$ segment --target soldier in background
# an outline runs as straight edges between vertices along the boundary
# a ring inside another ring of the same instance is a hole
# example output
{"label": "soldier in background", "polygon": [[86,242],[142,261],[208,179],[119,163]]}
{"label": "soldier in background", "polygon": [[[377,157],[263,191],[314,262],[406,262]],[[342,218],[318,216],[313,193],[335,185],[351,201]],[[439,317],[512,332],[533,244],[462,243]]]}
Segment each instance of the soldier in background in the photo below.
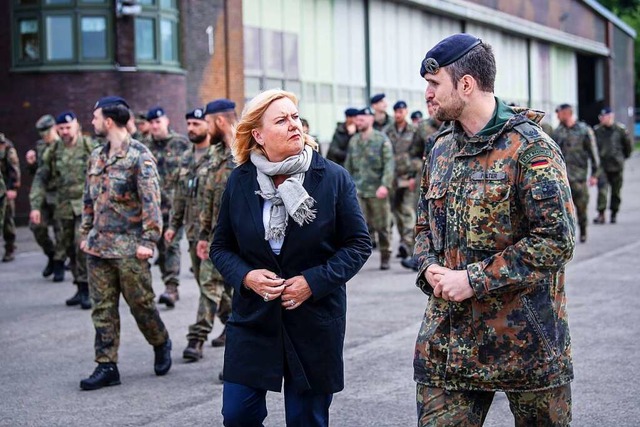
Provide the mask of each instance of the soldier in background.
{"label": "soldier in background", "polygon": [[4,177],[0,173],[0,230],[3,226],[4,222],[4,216],[6,204],[6,186],[4,181]]}
{"label": "soldier in background", "polygon": [[5,252],[1,262],[12,262],[15,258],[16,243],[15,210],[15,201],[21,181],[19,160],[17,152],[12,142],[2,133],[0,133],[0,172],[2,175],[6,186],[4,220],[2,231],[5,247]]}
{"label": "soldier in background", "polygon": [[44,151],[42,164],[38,169],[30,193],[31,210],[30,219],[36,226],[42,222],[41,206],[46,198],[49,181],[55,181],[56,195],[54,218],[60,222],[61,230],[54,257],[53,282],[64,281],[64,260],[67,255],[72,261],[72,272],[77,290],[74,296],[66,300],[66,305],[71,306],[79,305],[84,309],[91,309],[87,280],[86,257],[79,247],[80,240],[79,229],[82,217],[82,196],[87,170],[88,160],[93,150],[97,145],[88,137],[82,135],[75,115],[71,110],[60,114],[56,118],[57,128],[60,138]]}
{"label": "soldier in background", "polygon": [[418,110],[417,110],[413,112],[412,112],[410,116],[411,121],[414,126],[417,126],[420,122],[422,120],[423,116],[422,112]]}
{"label": "soldier in background", "polygon": [[147,140],[150,136],[150,124],[147,118],[147,111],[138,111],[134,116],[134,120],[136,128],[136,132],[133,133],[133,138],[141,142]]}
{"label": "soldier in background", "polygon": [[149,261],[153,254],[156,243],[161,237],[162,223],[159,179],[154,159],[150,151],[141,143],[131,138],[126,129],[126,124],[130,116],[128,105],[124,99],[117,97],[105,97],[96,102],[92,121],[96,134],[106,138],[106,144],[93,151],[89,163],[87,180],[84,190],[80,247],[87,255],[92,300],[93,304],[92,319],[95,329],[95,360],[98,364],[91,376],[81,381],[80,386],[84,391],[121,384],[117,366],[120,337],[119,299],[122,293],[140,330],[149,344],[154,348],[154,370],[157,376],[165,375],[171,369],[171,339],[155,305]]}
{"label": "soldier in background", "polygon": [[375,95],[371,97],[370,102],[370,106],[374,113],[375,118],[374,119],[373,128],[376,130],[384,133],[388,127],[392,125],[393,119],[387,114],[386,110],[388,106],[385,97],[385,93],[381,93]]}
{"label": "soldier in background", "polygon": [[326,158],[340,165],[343,165],[347,154],[349,141],[356,132],[356,126],[355,121],[358,113],[358,109],[352,108],[347,108],[344,112],[345,118],[345,122],[338,122],[331,141]]}
{"label": "soldier in background", "polygon": [[[55,250],[60,238],[61,229],[59,221],[55,219],[56,197],[56,180],[52,180],[46,183],[45,194],[42,204],[39,209],[41,213],[41,220],[40,224],[35,224],[30,221],[30,227],[36,241],[47,257],[48,261],[42,273],[43,277],[48,277],[52,275],[54,271],[54,264]],[[38,169],[43,164],[44,151],[59,139],[56,128],[56,123],[54,117],[48,114],[39,118],[35,126],[41,138],[37,141],[35,150],[31,149],[26,153],[25,157],[27,170],[34,179]],[[49,232],[49,227],[53,227],[54,240],[51,239]]]}
{"label": "soldier in background", "polygon": [[[589,197],[588,186],[595,186],[598,180],[599,158],[594,133],[590,126],[582,121],[578,121],[573,114],[573,108],[568,104],[562,104],[555,110],[560,123],[553,133],[552,138],[560,147],[565,160],[573,201],[575,205],[580,233],[580,242],[584,243],[587,239],[587,208]],[[587,180],[589,162],[591,166],[591,174]]]}
{"label": "soldier in background", "polygon": [[595,224],[605,224],[605,213],[609,188],[611,189],[611,196],[609,206],[611,223],[616,223],[616,218],[621,202],[620,194],[623,182],[623,171],[625,159],[629,158],[632,152],[632,145],[629,133],[623,124],[615,121],[615,115],[610,107],[603,108],[599,115],[600,122],[594,129],[600,160],[601,168],[598,179],[598,192],[597,203],[598,217],[593,220]]}
{"label": "soldier in background", "polygon": [[[191,147],[187,138],[170,130],[169,125],[169,120],[162,107],[155,107],[148,110],[147,119],[150,124],[150,137],[144,142],[156,159],[160,182],[162,198],[162,208],[164,228],[162,234],[164,235],[169,226],[169,216],[172,205],[174,192],[178,177],[180,159],[183,153]],[[178,291],[180,270],[180,243],[183,233],[183,227],[176,231],[174,238],[170,244],[163,239],[158,242],[158,263],[166,289],[160,296],[158,302],[164,304],[168,307],[174,307],[179,297]]]}
{"label": "soldier in background", "polygon": [[414,244],[414,228],[416,217],[416,177],[421,169],[418,162],[422,161],[420,155],[412,159],[412,146],[416,128],[411,124],[407,122],[407,104],[403,101],[398,101],[393,105],[394,115],[394,123],[387,128],[386,134],[392,144],[395,164],[394,179],[391,195],[391,207],[400,238],[398,257],[403,259],[412,256]]}
{"label": "soldier in background", "polygon": [[359,111],[356,121],[358,133],[351,138],[344,167],[351,175],[356,186],[358,199],[366,220],[374,232],[378,235],[381,257],[380,270],[386,270],[390,268],[391,244],[391,212],[389,200],[389,193],[393,184],[395,166],[392,146],[387,136],[383,133],[373,129],[374,114],[369,107]]}

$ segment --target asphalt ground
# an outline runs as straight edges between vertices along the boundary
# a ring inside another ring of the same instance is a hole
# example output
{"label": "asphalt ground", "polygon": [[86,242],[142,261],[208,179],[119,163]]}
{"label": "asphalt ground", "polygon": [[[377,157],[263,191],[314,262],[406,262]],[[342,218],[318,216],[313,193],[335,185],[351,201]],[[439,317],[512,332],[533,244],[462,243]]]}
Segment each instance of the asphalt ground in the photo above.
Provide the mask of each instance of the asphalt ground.
{"label": "asphalt ground", "polygon": [[[175,309],[160,308],[161,316],[168,328],[173,342],[174,365],[166,377],[155,377],[153,370],[153,351],[137,328],[123,299],[120,306],[122,326],[119,367],[122,385],[89,392],[79,390],[79,381],[94,371],[93,346],[94,333],[89,311],[64,306],[64,300],[75,292],[68,275],[66,282],[54,283],[40,276],[45,260],[27,228],[20,228],[18,234],[18,253],[15,262],[0,264],[0,426],[156,426],[223,425],[220,413],[222,387],[216,379],[222,364],[223,349],[206,346],[204,359],[196,363],[185,363],[182,359],[188,325],[194,321],[198,296],[196,283],[189,271],[189,262],[184,241],[180,293],[181,298]],[[636,152],[626,166],[622,208],[616,225],[589,225],[589,241],[577,246],[574,258],[567,267],[568,308],[576,378],[573,384],[573,426],[636,426],[640,424],[640,353],[640,291],[638,281],[640,274],[640,155]],[[348,285],[348,318],[344,357],[346,382],[345,390],[334,397],[330,417],[332,426],[416,426],[415,385],[412,379],[413,347],[427,299],[414,285],[415,273],[404,269],[395,258],[389,271],[379,271],[379,254],[375,252],[362,270]],[[513,422],[505,395],[497,393],[485,426],[511,426]],[[267,426],[284,426],[282,394],[269,393]],[[163,289],[158,269],[153,267],[154,289],[159,296]],[[592,190],[589,215],[595,214],[595,189]],[[222,330],[217,321],[211,339]]]}

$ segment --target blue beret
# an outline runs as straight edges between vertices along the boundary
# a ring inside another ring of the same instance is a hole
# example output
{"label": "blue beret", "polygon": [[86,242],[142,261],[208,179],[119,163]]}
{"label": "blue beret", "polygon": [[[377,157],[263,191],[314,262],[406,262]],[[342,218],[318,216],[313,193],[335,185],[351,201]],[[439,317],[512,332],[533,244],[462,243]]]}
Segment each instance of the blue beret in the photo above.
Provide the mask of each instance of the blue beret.
{"label": "blue beret", "polygon": [[421,65],[420,72],[421,77],[424,77],[426,73],[436,74],[440,68],[453,63],[459,59],[475,47],[483,43],[480,39],[472,35],[463,33],[459,33],[445,38],[428,51]]}
{"label": "blue beret", "polygon": [[604,107],[600,112],[601,117],[603,115],[609,114],[613,112],[611,108],[609,107]]}
{"label": "blue beret", "polygon": [[370,107],[366,107],[358,111],[358,114],[356,115],[375,115]]}
{"label": "blue beret", "polygon": [[119,105],[123,105],[127,108],[129,108],[129,106],[127,102],[122,98],[117,96],[109,96],[101,98],[97,101],[94,107],[94,110],[105,107],[106,106]]}
{"label": "blue beret", "polygon": [[205,116],[204,109],[202,108],[197,108],[193,110],[187,113],[186,112],[185,119],[187,120],[192,119],[201,120],[205,120]]}
{"label": "blue beret", "polygon": [[204,113],[205,115],[212,114],[229,111],[235,111],[235,106],[236,106],[235,102],[225,98],[221,98],[210,102],[206,105]]}
{"label": "blue beret", "polygon": [[420,111],[415,111],[411,113],[410,117],[411,119],[422,118],[423,116],[422,112]]}
{"label": "blue beret", "polygon": [[380,101],[385,98],[385,94],[384,93],[380,93],[371,97],[370,102],[370,104],[374,104]]}
{"label": "blue beret", "polygon": [[74,112],[72,111],[67,111],[60,114],[56,117],[56,124],[59,124],[70,123],[77,118]]}
{"label": "blue beret", "polygon": [[403,108],[407,108],[407,106],[406,102],[402,101],[398,101],[394,104],[393,109],[394,110],[401,109]]}
{"label": "blue beret", "polygon": [[555,110],[556,113],[563,110],[572,108],[570,104],[566,103],[562,103],[564,104],[560,104]]}
{"label": "blue beret", "polygon": [[152,108],[147,112],[147,119],[148,121],[159,118],[166,115],[165,110],[161,107],[157,106]]}
{"label": "blue beret", "polygon": [[347,108],[344,112],[345,116],[348,117],[353,117],[358,115],[359,110],[355,108]]}

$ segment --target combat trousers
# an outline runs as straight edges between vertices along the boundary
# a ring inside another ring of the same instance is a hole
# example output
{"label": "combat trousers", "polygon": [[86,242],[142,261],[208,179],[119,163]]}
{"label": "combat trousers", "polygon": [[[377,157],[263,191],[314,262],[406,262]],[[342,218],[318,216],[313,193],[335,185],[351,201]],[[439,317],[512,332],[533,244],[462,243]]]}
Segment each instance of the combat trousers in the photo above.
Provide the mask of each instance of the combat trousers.
{"label": "combat trousers", "polygon": [[576,209],[577,219],[581,234],[586,233],[587,221],[588,221],[587,214],[587,209],[589,198],[588,187],[586,181],[574,181],[570,183],[570,187],[574,204]]}
{"label": "combat trousers", "polygon": [[16,232],[15,219],[14,221],[15,213],[15,200],[10,200],[5,196],[5,209],[3,217],[4,219],[4,223],[2,229],[3,238],[6,252],[11,252],[15,251]]}
{"label": "combat trousers", "polygon": [[411,256],[414,246],[414,228],[416,221],[416,209],[415,205],[416,201],[415,190],[413,192],[408,188],[397,188],[392,195],[392,210],[395,221],[400,237],[400,241],[401,245],[405,246]]}
{"label": "combat trousers", "polygon": [[87,276],[86,253],[79,248],[80,238],[79,228],[81,223],[81,216],[77,215],[70,219],[65,218],[60,220],[61,231],[59,239],[57,243],[54,258],[57,261],[64,261],[68,255],[71,260],[75,260],[71,264],[71,269],[75,284],[84,283],[88,282]]}
{"label": "combat trousers", "polygon": [[609,206],[610,211],[614,214],[618,212],[621,201],[620,195],[623,182],[623,171],[617,171],[613,172],[607,172],[601,173],[598,182],[597,210],[600,212],[605,212],[607,205],[607,200],[610,186],[611,192],[611,196]]}
{"label": "combat trousers", "polygon": [[6,208],[6,202],[7,200],[6,195],[2,195],[4,196],[0,196],[0,229],[3,229],[4,221],[4,215]]}
{"label": "combat trousers", "polygon": [[118,350],[120,342],[120,319],[118,310],[120,294],[122,294],[140,330],[149,344],[155,347],[164,344],[169,337],[167,330],[161,319],[154,301],[155,297],[152,287],[152,279],[148,260],[140,260],[135,257],[116,259],[105,259],[91,255],[87,255],[87,260],[89,275],[89,291],[92,304],[92,318],[95,329],[95,362],[100,363],[118,362]]}
{"label": "combat trousers", "polygon": [[[158,254],[158,258],[157,262],[161,272],[162,279],[165,285],[173,284],[174,285],[179,286],[180,266],[181,255],[180,250],[180,240],[182,239],[184,232],[184,228],[180,227],[177,231],[172,242],[168,244],[164,238],[160,238],[157,244]],[[164,223],[162,234],[163,237],[169,226],[168,218]]]}
{"label": "combat trousers", "polygon": [[[53,257],[55,254],[56,245],[60,238],[61,231],[60,222],[54,218],[55,205],[44,201],[40,207],[41,217],[41,222],[37,224],[30,222],[30,228],[38,245],[42,248],[44,253],[48,256]],[[51,239],[49,232],[49,226],[53,226],[54,240]]]}
{"label": "combat trousers", "polygon": [[378,235],[378,241],[381,254],[391,254],[391,224],[390,226],[391,214],[390,204],[388,198],[380,199],[373,197],[364,197],[358,196],[358,200],[367,222]]}
{"label": "combat trousers", "polygon": [[[430,387],[417,383],[417,401],[418,427],[458,426],[473,427],[482,426],[491,405],[495,392],[487,391],[450,391]],[[506,392],[511,412],[515,416],[515,427],[525,427],[538,426],[553,427],[568,426],[572,420],[571,407],[571,388],[570,383],[559,387],[540,391],[524,392]]]}
{"label": "combat trousers", "polygon": [[189,326],[189,331],[187,335],[188,340],[206,341],[209,333],[212,331],[216,312],[224,325],[230,316],[231,308],[232,288],[225,285],[224,280],[221,275],[213,265],[210,259],[206,260],[201,260],[199,271],[199,277],[197,282],[199,286],[200,293],[198,309],[195,323]]}

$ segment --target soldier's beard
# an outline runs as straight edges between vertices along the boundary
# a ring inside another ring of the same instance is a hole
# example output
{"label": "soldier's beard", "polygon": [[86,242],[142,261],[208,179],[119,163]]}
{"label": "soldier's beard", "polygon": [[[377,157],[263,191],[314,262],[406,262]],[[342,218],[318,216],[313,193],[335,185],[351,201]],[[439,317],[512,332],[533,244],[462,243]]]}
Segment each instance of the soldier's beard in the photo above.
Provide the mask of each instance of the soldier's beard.
{"label": "soldier's beard", "polygon": [[198,135],[190,132],[188,135],[189,140],[193,143],[196,144],[198,144],[202,142],[207,138],[207,134],[206,133]]}
{"label": "soldier's beard", "polygon": [[458,119],[462,113],[465,107],[465,103],[459,95],[452,89],[450,104],[446,106],[440,104],[438,109],[436,113],[436,119],[441,122],[448,121],[452,121]]}

